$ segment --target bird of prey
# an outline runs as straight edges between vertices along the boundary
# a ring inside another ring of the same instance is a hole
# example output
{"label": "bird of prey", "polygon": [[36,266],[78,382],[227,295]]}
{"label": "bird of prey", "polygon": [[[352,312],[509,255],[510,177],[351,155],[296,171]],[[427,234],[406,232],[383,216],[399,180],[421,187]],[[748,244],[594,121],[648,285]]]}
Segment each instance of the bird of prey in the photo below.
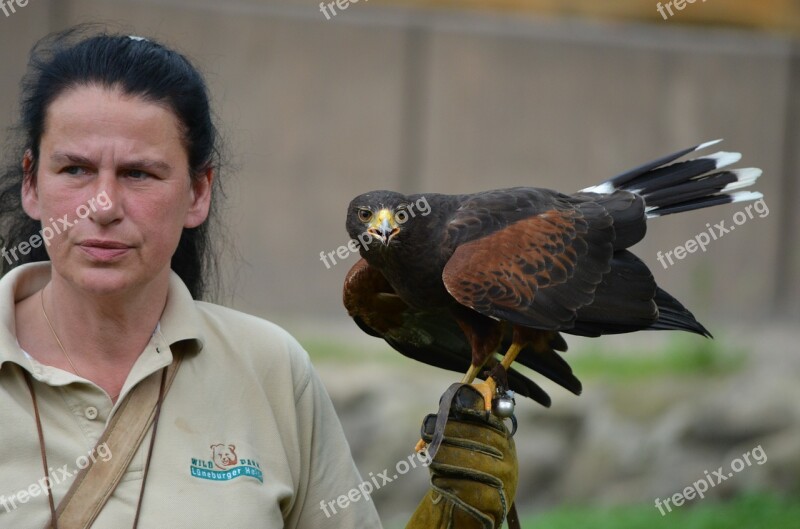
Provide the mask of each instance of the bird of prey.
{"label": "bird of prey", "polygon": [[462,383],[472,383],[476,376],[487,379],[481,387],[488,411],[499,384],[549,407],[551,399],[537,384],[510,366],[515,360],[578,395],[582,385],[559,354],[568,348],[561,333],[592,337],[643,330],[682,330],[710,337],[709,333],[681,303],[657,285],[647,265],[628,249],[645,236],[648,219],[722,204],[760,199],[761,193],[740,190],[754,183],[762,172],[756,168],[725,169],[740,160],[740,153],[719,152],[679,161],[722,140],[717,140],[679,151],[571,195],[529,186],[459,195],[431,194],[406,196],[392,191],[373,191],[354,198],[348,207],[346,227],[350,236],[361,241],[361,258],[349,272],[344,282],[343,303],[360,328],[370,335],[382,338],[401,354],[431,365],[464,373]]}

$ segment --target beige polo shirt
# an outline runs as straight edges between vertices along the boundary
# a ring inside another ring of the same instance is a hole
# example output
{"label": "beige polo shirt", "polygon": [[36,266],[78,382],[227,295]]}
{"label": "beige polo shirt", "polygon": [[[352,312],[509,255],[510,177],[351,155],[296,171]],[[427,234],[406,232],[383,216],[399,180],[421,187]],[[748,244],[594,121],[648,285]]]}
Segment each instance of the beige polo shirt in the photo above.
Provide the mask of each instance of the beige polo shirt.
{"label": "beige polo shirt", "polygon": [[[131,370],[118,402],[140,381],[173,361],[169,345],[182,340],[194,340],[194,352],[186,356],[164,403],[145,492],[139,528],[380,528],[373,502],[361,498],[333,511],[321,505],[347,494],[361,482],[333,406],[305,351],[288,333],[267,321],[216,305],[195,301],[174,272],[170,280],[168,299],[157,330]],[[77,471],[92,458],[102,461],[113,457],[113,451],[95,445],[116,408],[102,389],[70,372],[42,365],[22,351],[15,338],[14,303],[38,291],[50,278],[50,263],[23,264],[0,279],[0,528],[43,528],[51,515],[43,489],[43,471],[30,394],[18,366],[32,374],[43,426],[56,506],[68,489]],[[142,471],[149,439],[149,433],[93,527],[99,529],[131,528],[142,480]]]}

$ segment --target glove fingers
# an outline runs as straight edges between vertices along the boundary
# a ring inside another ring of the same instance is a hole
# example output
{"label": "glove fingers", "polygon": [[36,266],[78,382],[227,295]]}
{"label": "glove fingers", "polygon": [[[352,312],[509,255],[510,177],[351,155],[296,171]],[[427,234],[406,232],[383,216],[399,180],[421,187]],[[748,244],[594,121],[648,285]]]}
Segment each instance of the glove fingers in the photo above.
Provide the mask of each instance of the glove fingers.
{"label": "glove fingers", "polygon": [[496,488],[502,488],[503,481],[501,476],[497,476],[476,468],[460,466],[464,461],[459,459],[459,465],[455,465],[447,463],[438,463],[431,465],[431,469],[436,477],[436,480],[440,478],[450,480],[467,480],[472,481]]}
{"label": "glove fingers", "polygon": [[[506,487],[516,488],[518,470],[516,464],[508,464],[504,456],[496,457],[483,453],[455,447],[449,447],[440,451],[434,462],[429,466],[434,476],[442,476],[447,478],[462,479],[488,484],[494,486],[502,487],[504,482]],[[510,461],[516,462],[516,456],[512,448],[508,455]]]}
{"label": "glove fingers", "polygon": [[[473,446],[482,445],[491,449],[493,453],[502,454],[509,443],[513,443],[513,439],[509,438],[508,432],[498,419],[499,425],[488,423],[483,417],[465,416],[450,417],[445,428],[443,443],[448,445],[467,446]],[[436,415],[432,414],[426,417],[423,423],[422,434],[423,440],[429,443],[432,441],[436,420]]]}

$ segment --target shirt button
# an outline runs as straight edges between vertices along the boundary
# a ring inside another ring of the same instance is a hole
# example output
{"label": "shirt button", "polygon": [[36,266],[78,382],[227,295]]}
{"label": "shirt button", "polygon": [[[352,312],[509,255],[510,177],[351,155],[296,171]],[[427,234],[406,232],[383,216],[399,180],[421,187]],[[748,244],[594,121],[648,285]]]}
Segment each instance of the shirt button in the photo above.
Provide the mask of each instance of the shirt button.
{"label": "shirt button", "polygon": [[96,407],[90,406],[85,409],[85,415],[87,419],[92,420],[96,419],[98,416],[98,411]]}

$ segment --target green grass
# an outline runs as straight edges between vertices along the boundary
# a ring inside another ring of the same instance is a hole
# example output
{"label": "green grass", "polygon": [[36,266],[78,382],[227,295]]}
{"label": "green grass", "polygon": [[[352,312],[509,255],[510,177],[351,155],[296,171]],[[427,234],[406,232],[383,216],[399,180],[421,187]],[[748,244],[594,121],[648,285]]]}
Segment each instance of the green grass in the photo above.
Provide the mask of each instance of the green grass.
{"label": "green grass", "polygon": [[370,362],[395,364],[396,363],[409,365],[409,367],[423,365],[405,358],[399,353],[390,348],[390,346],[381,340],[375,339],[372,347],[354,346],[340,340],[325,340],[318,338],[301,338],[299,341],[309,354],[313,362],[362,362],[366,361]]}
{"label": "green grass", "polygon": [[[796,529],[800,528],[800,499],[784,499],[772,494],[761,493],[746,495],[724,503],[708,502],[676,507],[662,517],[657,508],[643,505],[624,507],[561,507],[542,514],[522,517],[522,529]],[[408,519],[386,524],[385,529],[404,529]]]}
{"label": "green grass", "polygon": [[586,507],[570,508],[565,507],[537,516],[523,518],[522,529],[719,529],[800,529],[800,499],[789,500],[766,494],[753,494],[725,503],[706,502],[689,506],[673,507],[673,511],[662,516],[656,508],[644,506],[605,508],[590,508]]}
{"label": "green grass", "polygon": [[617,378],[635,378],[679,374],[716,375],[737,371],[745,364],[746,352],[736,348],[725,348],[717,341],[692,337],[674,336],[659,350],[646,351],[636,354],[629,352],[623,354],[613,353],[601,348],[584,351],[579,355],[567,359],[578,376],[585,377],[599,376]]}
{"label": "green grass", "polygon": [[[800,529],[800,498],[784,499],[774,495],[763,493],[746,495],[724,503],[717,503],[709,500],[704,503],[674,507],[672,512],[662,516],[656,508],[644,505],[606,508],[594,507],[562,507],[539,515],[529,516],[522,515],[522,529]],[[401,517],[385,525],[385,529],[404,529],[408,518]]]}
{"label": "green grass", "polygon": [[[587,349],[566,354],[565,358],[580,378],[599,377],[617,379],[641,378],[665,375],[718,375],[736,371],[744,365],[746,357],[745,350],[723,345],[718,341],[704,339],[693,336],[673,336],[656,349],[644,351],[630,351],[618,352],[603,348],[600,343]],[[354,347],[342,341],[308,338],[301,341],[314,362],[367,362],[409,368],[426,368],[421,364],[410,360],[393,350],[385,343],[376,339],[371,347]]]}

